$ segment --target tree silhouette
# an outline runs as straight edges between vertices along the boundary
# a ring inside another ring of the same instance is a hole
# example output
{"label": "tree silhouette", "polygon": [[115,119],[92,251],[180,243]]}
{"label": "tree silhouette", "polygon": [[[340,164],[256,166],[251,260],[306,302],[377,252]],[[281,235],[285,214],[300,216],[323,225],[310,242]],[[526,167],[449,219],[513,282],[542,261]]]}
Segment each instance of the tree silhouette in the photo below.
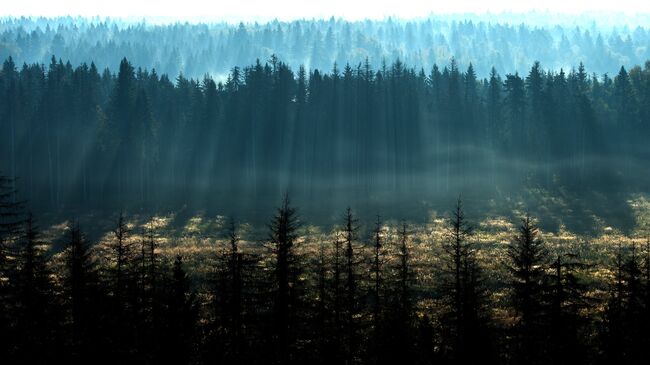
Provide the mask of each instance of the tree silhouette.
{"label": "tree silhouette", "polygon": [[102,306],[103,294],[100,287],[98,270],[90,248],[80,228],[78,223],[73,223],[70,228],[67,244],[65,265],[66,269],[66,275],[64,285],[66,296],[67,313],[71,336],[71,359],[76,363],[81,363],[96,351],[100,345],[100,332],[103,325],[99,310]]}
{"label": "tree silhouette", "polygon": [[384,319],[385,311],[384,264],[386,255],[384,246],[385,242],[384,233],[382,227],[382,222],[378,216],[373,234],[374,238],[372,256],[371,272],[372,294],[372,334],[370,339],[371,343],[368,350],[371,351],[370,357],[375,363],[379,362],[385,341],[385,323]]}
{"label": "tree silhouette", "polygon": [[[486,336],[488,332],[486,323],[487,321],[484,306],[484,292],[482,272],[476,258],[477,250],[471,240],[473,229],[467,222],[463,208],[462,202],[459,198],[449,220],[443,246],[443,265],[442,292],[443,298],[448,308],[443,316],[447,335],[445,340],[449,359],[455,363],[470,364],[491,361],[490,342]],[[476,355],[468,349],[481,349],[480,355]]]}
{"label": "tree silhouette", "polygon": [[31,212],[25,222],[24,234],[18,242],[17,269],[15,281],[16,285],[16,318],[18,334],[17,362],[42,362],[59,351],[61,336],[56,333],[57,327],[56,325],[60,319],[60,312],[53,291],[53,286],[50,279],[51,272],[47,266],[47,260],[42,250],[42,242]]}
{"label": "tree silhouette", "polygon": [[590,301],[586,294],[587,288],[579,276],[580,270],[584,270],[588,267],[573,253],[558,254],[555,259],[550,265],[551,272],[547,277],[548,297],[548,308],[549,344],[550,361],[555,364],[574,364],[589,356],[584,340],[587,329],[587,322],[583,315],[584,311],[590,307]]}
{"label": "tree silhouette", "polygon": [[124,360],[135,344],[134,337],[136,332],[135,327],[137,304],[139,289],[136,276],[137,262],[135,255],[133,243],[129,240],[131,231],[127,223],[124,213],[120,212],[115,226],[112,232],[111,240],[108,245],[109,250],[107,260],[109,264],[107,275],[111,305],[111,312],[112,320],[109,337],[116,342],[113,349],[117,352],[112,354],[118,359]]}
{"label": "tree silhouette", "polygon": [[250,291],[251,277],[253,270],[252,266],[257,263],[257,259],[250,254],[246,254],[239,246],[240,238],[237,226],[232,219],[225,232],[227,240],[226,245],[219,253],[216,263],[214,285],[214,297],[212,305],[215,311],[215,317],[212,330],[213,342],[217,342],[216,348],[222,352],[222,361],[230,363],[238,363],[246,359],[246,338],[251,332],[251,323],[247,321],[249,314]]}
{"label": "tree silhouette", "polygon": [[190,363],[196,342],[196,333],[195,329],[196,325],[198,308],[195,294],[191,289],[191,283],[189,278],[183,268],[183,261],[181,256],[177,255],[173,263],[171,275],[167,282],[164,318],[165,332],[162,336],[162,343],[157,351],[160,357],[157,361],[179,364],[185,364]]}
{"label": "tree silhouette", "polygon": [[543,295],[545,290],[544,285],[545,269],[548,264],[548,253],[543,242],[539,237],[539,231],[532,218],[528,214],[522,221],[519,231],[508,248],[508,254],[509,261],[508,268],[512,277],[512,295],[513,307],[517,315],[517,320],[513,329],[514,333],[514,356],[517,361],[528,363],[542,363],[546,361],[544,347],[544,300]]}
{"label": "tree silhouette", "polygon": [[15,336],[13,332],[14,328],[15,315],[14,311],[15,291],[12,284],[11,278],[15,276],[15,244],[22,234],[24,228],[23,203],[17,200],[16,191],[12,179],[6,176],[0,175],[0,279],[0,301],[2,304],[2,309],[0,312],[0,348],[6,353],[10,354],[14,352]]}
{"label": "tree silhouette", "polygon": [[275,256],[274,278],[275,284],[274,292],[275,340],[276,360],[280,363],[294,362],[292,349],[293,345],[293,338],[296,332],[296,308],[298,300],[298,287],[300,283],[296,281],[299,269],[294,246],[297,236],[297,231],[299,224],[295,208],[291,207],[288,194],[285,194],[281,206],[269,225],[270,233],[269,241]]}
{"label": "tree silhouette", "polygon": [[643,364],[645,360],[644,344],[648,341],[648,335],[644,331],[645,306],[644,308],[641,262],[635,243],[626,250],[619,244],[615,257],[613,269],[614,273],[614,281],[611,286],[609,300],[606,308],[604,326],[601,336],[603,343],[603,361],[622,360],[632,364]]}
{"label": "tree silhouette", "polygon": [[345,349],[346,353],[346,362],[351,364],[357,361],[359,347],[357,315],[359,310],[359,301],[358,284],[359,266],[361,261],[358,257],[356,244],[358,231],[357,221],[354,217],[349,206],[344,214],[343,231],[344,257],[343,270],[345,277],[343,285],[343,289],[345,293],[343,298],[344,316],[343,322],[344,330],[343,334],[346,339]]}
{"label": "tree silhouette", "polygon": [[383,339],[379,353],[379,359],[378,363],[387,364],[403,361],[410,363],[415,362],[415,347],[413,303],[413,286],[414,274],[411,265],[409,233],[406,223],[402,223],[397,235],[395,262],[393,269],[395,273],[394,283],[391,284],[389,301],[383,324],[383,335],[387,338]]}

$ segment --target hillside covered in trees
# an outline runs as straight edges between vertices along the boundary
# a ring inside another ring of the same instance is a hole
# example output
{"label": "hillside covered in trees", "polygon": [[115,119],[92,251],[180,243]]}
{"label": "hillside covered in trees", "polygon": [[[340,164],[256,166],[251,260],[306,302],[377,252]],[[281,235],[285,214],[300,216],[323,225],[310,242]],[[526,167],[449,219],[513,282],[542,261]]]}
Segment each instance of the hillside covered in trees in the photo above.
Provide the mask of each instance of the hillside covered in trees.
{"label": "hillside covered in trees", "polygon": [[650,16],[592,20],[530,13],[519,15],[454,15],[358,21],[331,18],[260,23],[141,22],[103,18],[0,18],[0,364],[319,364],[572,365],[647,364],[650,342],[650,104]]}
{"label": "hillside covered in trees", "polygon": [[390,18],[383,20],[349,21],[335,18],[281,22],[228,24],[224,23],[155,22],[150,20],[132,21],[92,18],[0,18],[0,60],[12,56],[18,65],[36,63],[48,64],[52,55],[71,61],[73,65],[95,62],[100,71],[107,67],[114,68],[124,56],[137,66],[174,76],[180,73],[190,78],[202,78],[207,72],[216,79],[224,79],[234,66],[243,68],[256,59],[267,60],[274,53],[295,71],[302,65],[308,70],[330,70],[334,61],[342,67],[346,62],[354,66],[368,59],[376,68],[384,61],[390,63],[397,59],[417,69],[424,68],[428,72],[434,64],[444,65],[454,56],[463,71],[472,63],[479,77],[487,77],[493,66],[501,75],[518,72],[525,75],[533,62],[538,61],[554,71],[564,68],[567,72],[581,61],[596,74],[613,73],[622,65],[629,69],[650,59],[650,29],[647,17],[621,17],[614,14],[575,17],[555,14],[439,15],[409,20]]}
{"label": "hillside covered in trees", "polygon": [[[615,201],[626,202],[625,194],[647,192],[649,176],[643,166],[648,157],[647,137],[650,132],[650,64],[613,70],[615,77],[591,75],[580,63],[570,71],[545,69],[540,63],[533,63],[526,74],[493,72],[479,79],[472,65],[461,71],[455,61],[420,71],[399,61],[375,66],[369,63],[334,65],[328,71],[293,69],[274,56],[243,68],[234,67],[225,82],[171,76],[137,68],[124,58],[116,69],[98,70],[94,64],[73,65],[52,57],[49,66],[34,64],[18,67],[11,57],[4,61],[0,77],[1,153],[0,170],[15,180],[21,195],[32,203],[32,208],[52,211],[64,209],[176,209],[187,204],[196,209],[214,208],[226,215],[255,206],[266,212],[274,205],[269,199],[289,191],[307,212],[332,214],[338,206],[353,203],[369,211],[393,204],[407,211],[409,202],[435,202],[440,196],[453,196],[461,192],[503,199],[527,189],[591,195],[583,204],[594,213],[620,214]],[[588,207],[591,201],[605,204]],[[326,194],[327,202],[317,199]]]}

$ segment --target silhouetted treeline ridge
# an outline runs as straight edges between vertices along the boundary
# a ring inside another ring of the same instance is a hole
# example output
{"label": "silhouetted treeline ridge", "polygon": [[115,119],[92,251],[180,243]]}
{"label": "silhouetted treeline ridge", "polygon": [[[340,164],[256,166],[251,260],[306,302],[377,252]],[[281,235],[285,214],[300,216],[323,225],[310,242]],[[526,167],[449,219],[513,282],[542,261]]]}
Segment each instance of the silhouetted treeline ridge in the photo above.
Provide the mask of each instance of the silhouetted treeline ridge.
{"label": "silhouetted treeline ridge", "polygon": [[98,70],[95,64],[74,66],[53,57],[49,66],[37,64],[17,66],[11,58],[5,60],[0,74],[1,170],[16,180],[20,191],[36,208],[149,206],[153,204],[203,204],[242,197],[252,200],[290,190],[300,201],[313,201],[315,196],[343,191],[359,200],[411,197],[422,199],[471,187],[488,192],[507,191],[525,184],[536,187],[603,191],[645,191],[649,177],[640,166],[647,160],[650,111],[650,63],[627,70],[621,66],[615,77],[590,75],[581,64],[569,71],[549,71],[536,62],[525,75],[491,73],[488,78],[478,78],[472,65],[461,71],[454,60],[428,70],[410,68],[398,60],[390,64],[335,64],[328,72],[294,70],[275,57],[244,68],[234,67],[224,83],[207,77],[197,80],[180,75],[174,78],[137,68],[124,58],[116,71]]}
{"label": "silhouetted treeline ridge", "polygon": [[324,230],[301,221],[299,212],[286,197],[270,220],[263,237],[251,237],[245,226],[232,220],[220,220],[216,237],[200,227],[183,240],[155,219],[133,219],[121,212],[98,243],[88,241],[78,222],[68,222],[62,231],[61,251],[53,250],[53,241],[45,239],[33,216],[26,213],[8,178],[0,177],[0,346],[5,363],[192,364],[226,363],[265,364],[554,364],[646,364],[650,339],[650,244],[641,247],[636,239],[623,245],[585,245],[578,241],[552,245],[544,241],[534,219],[526,215],[505,242],[486,242],[486,237],[476,233],[460,201],[445,218],[442,232],[432,234],[428,228],[405,223],[361,222],[352,209],[345,210],[334,227]]}

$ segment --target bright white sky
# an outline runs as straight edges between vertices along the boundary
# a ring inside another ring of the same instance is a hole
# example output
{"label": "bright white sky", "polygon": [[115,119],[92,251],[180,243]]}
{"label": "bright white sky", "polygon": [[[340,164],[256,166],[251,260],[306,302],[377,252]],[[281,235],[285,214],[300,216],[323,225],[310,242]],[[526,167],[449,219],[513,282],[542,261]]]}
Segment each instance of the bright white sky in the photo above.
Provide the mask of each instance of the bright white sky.
{"label": "bright white sky", "polygon": [[460,13],[467,12],[478,13],[523,12],[534,10],[573,14],[584,12],[614,12],[630,14],[650,13],[650,1],[638,0],[435,0],[370,0],[366,1],[352,0],[227,0],[163,0],[151,1],[127,0],[0,0],[0,16],[52,16],[71,15],[132,18],[133,17],[159,17],[181,19],[244,20],[269,20],[273,19],[288,20],[299,18],[328,18],[332,16],[355,20],[367,18],[383,18],[389,16],[408,18],[424,16],[434,13]]}

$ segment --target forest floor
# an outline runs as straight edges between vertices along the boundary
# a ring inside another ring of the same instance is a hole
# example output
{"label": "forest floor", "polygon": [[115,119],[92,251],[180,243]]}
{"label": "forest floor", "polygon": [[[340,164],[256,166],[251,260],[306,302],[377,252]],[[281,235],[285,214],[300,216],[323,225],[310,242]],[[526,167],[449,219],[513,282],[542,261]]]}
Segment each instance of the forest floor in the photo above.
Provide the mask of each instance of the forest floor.
{"label": "forest floor", "polygon": [[[577,214],[568,202],[559,197],[551,197],[538,192],[530,192],[537,195],[538,205],[533,215],[542,222],[554,222],[540,225],[540,234],[554,257],[558,254],[571,252],[590,265],[582,274],[595,297],[602,297],[612,273],[610,267],[619,245],[626,246],[635,244],[644,250],[650,236],[650,198],[644,194],[631,194],[625,203],[630,215],[625,230],[595,214],[584,219],[594,222],[590,230],[579,232],[563,222],[562,218]],[[226,233],[230,220],[222,215],[209,215],[182,210],[172,213],[154,215],[127,214],[130,230],[130,242],[138,247],[147,231],[153,228],[160,256],[170,260],[177,255],[182,255],[191,276],[200,284],[206,278],[219,251],[228,246]],[[511,210],[505,214],[493,215],[497,211],[504,212],[503,206],[486,211],[476,220],[471,206],[466,206],[467,217],[473,228],[474,233],[471,239],[477,246],[482,266],[487,274],[486,284],[491,287],[491,302],[495,303],[494,311],[508,306],[499,304],[507,297],[503,283],[507,281],[506,250],[518,228],[518,218],[526,213],[523,202],[509,202]],[[435,273],[443,264],[439,259],[446,234],[448,211],[431,210],[421,221],[407,221],[410,239],[411,256],[418,287],[435,287]],[[297,251],[307,262],[316,257],[323,244],[325,252],[331,249],[339,231],[335,221],[332,225],[311,225],[306,222],[300,227]],[[95,213],[80,217],[79,222],[101,257],[112,237],[112,231],[117,215]],[[265,224],[238,223],[238,234],[241,238],[240,246],[242,250],[268,257],[268,228]],[[52,243],[52,252],[61,257],[61,248],[65,247],[66,233],[70,224],[70,220],[59,220],[44,227],[44,241]],[[358,243],[361,254],[370,257],[374,220],[362,218],[359,222]],[[397,220],[388,220],[382,223],[382,232],[386,242],[387,265],[396,258],[391,253],[397,241],[397,231],[402,222]],[[423,299],[419,305],[427,306],[427,300]]]}

